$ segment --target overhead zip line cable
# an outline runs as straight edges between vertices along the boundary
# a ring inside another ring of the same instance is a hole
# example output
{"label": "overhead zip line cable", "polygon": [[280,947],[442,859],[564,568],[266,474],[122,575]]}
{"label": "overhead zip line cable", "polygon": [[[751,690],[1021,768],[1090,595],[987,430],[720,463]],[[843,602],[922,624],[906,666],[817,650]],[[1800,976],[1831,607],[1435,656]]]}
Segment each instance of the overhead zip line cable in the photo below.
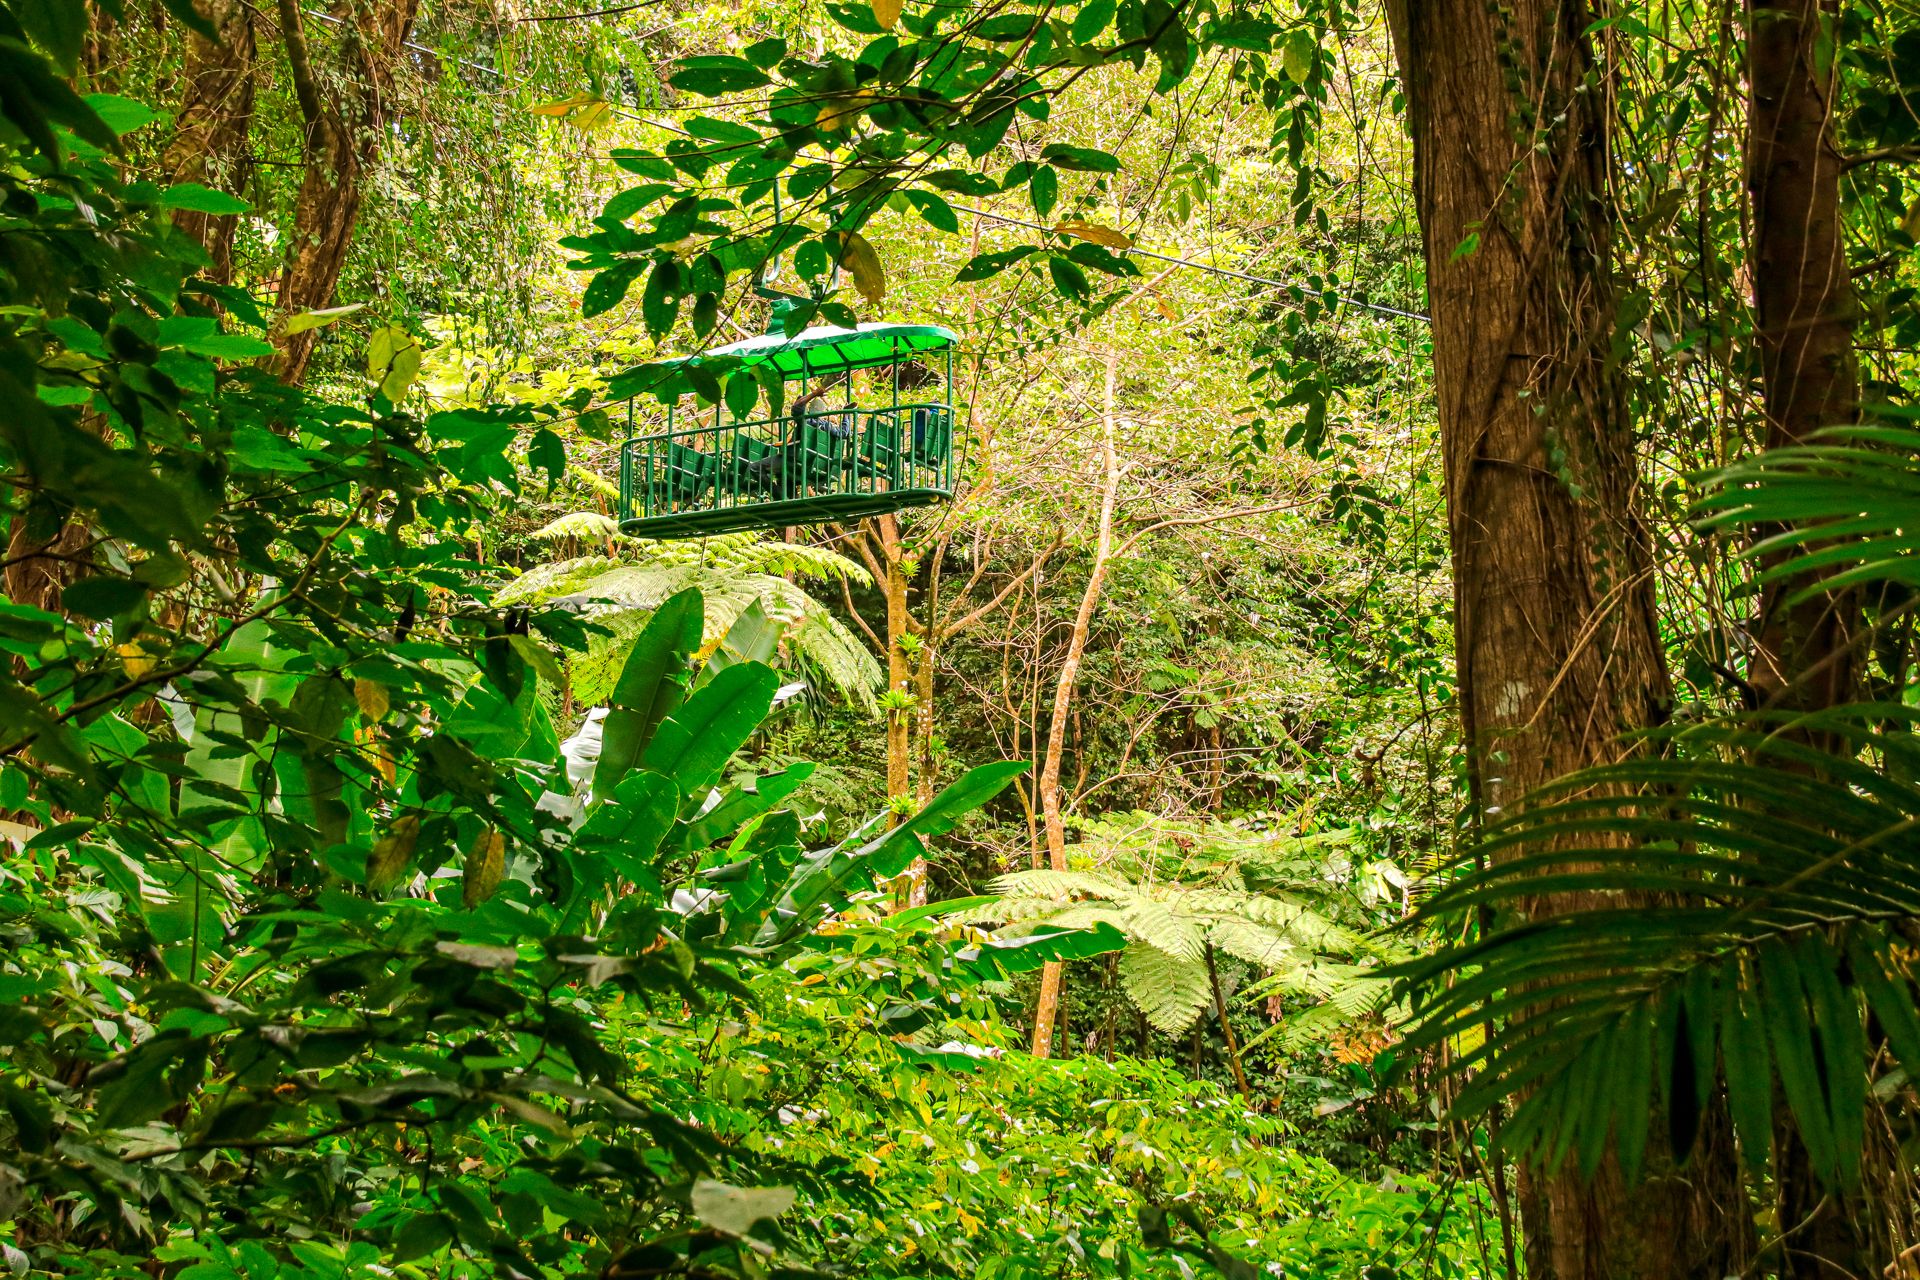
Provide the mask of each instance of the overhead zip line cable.
{"label": "overhead zip line cable", "polygon": [[[1332,298],[1341,303],[1385,315],[1416,320],[1430,324],[1430,317],[1424,314],[1391,307],[1296,283],[1269,278],[1159,253],[1133,246],[1116,251],[1217,275],[1284,289],[1298,289],[1304,292]],[[952,209],[1000,222],[1045,232],[1058,233],[1058,228],[953,203]]]}

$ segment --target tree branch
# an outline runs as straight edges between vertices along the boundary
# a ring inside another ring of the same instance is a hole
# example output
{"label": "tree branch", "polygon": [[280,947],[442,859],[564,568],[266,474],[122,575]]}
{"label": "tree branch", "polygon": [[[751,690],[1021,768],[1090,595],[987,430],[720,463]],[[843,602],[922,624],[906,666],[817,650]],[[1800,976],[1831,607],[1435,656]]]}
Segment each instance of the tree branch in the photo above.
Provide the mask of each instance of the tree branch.
{"label": "tree branch", "polygon": [[1193,516],[1165,518],[1136,530],[1118,549],[1116,556],[1124,556],[1146,535],[1171,527],[1188,527],[1218,524],[1230,520],[1260,515],[1302,506],[1304,501],[1287,501],[1258,507],[1238,509]]}
{"label": "tree branch", "polygon": [[1057,531],[1054,540],[1029,566],[1013,579],[999,592],[979,607],[956,621],[942,628],[942,638],[950,637],[976,624],[990,614],[1027,580],[1042,569],[1048,560],[1063,544],[1063,533]]}
{"label": "tree branch", "polygon": [[309,132],[325,127],[327,120],[325,104],[314,75],[298,0],[277,0],[282,34],[297,101]]}
{"label": "tree branch", "polygon": [[1841,171],[1845,172],[1861,166],[1877,163],[1892,163],[1901,164],[1920,161],[1920,144],[1900,144],[1848,154],[1843,154],[1840,159]]}

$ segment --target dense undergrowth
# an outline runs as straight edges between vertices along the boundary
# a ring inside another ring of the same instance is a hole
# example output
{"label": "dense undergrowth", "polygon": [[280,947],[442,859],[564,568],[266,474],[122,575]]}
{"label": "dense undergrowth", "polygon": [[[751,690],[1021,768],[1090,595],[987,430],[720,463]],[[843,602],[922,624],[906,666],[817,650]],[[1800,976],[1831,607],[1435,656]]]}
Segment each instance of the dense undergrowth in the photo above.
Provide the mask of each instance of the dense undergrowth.
{"label": "dense undergrowth", "polygon": [[[4,429],[19,507],[43,550],[12,561],[2,620],[7,859],[0,877],[4,1046],[0,1243],[15,1274],[188,1277],[977,1275],[1400,1274],[1478,1275],[1480,1198],[1401,1169],[1355,1177],[1293,1147],[1294,1127],[1153,1059],[1041,1061],[1023,1053],[1018,978],[1045,960],[1110,953],[1126,939],[1109,925],[991,936],[946,922],[940,909],[887,914],[888,882],[1022,771],[1017,764],[968,771],[904,820],[840,821],[790,803],[811,767],[753,768],[750,745],[796,708],[775,705],[782,628],[756,607],[733,613],[711,645],[698,589],[651,601],[647,624],[623,644],[596,759],[567,758],[555,718],[565,661],[589,654],[598,629],[567,608],[490,606],[498,573],[468,557],[469,533],[526,482],[500,449],[553,411],[500,406],[414,416],[395,410],[419,364],[391,335],[375,354],[363,405],[311,398],[238,363],[270,350],[246,294],[193,279],[201,256],[169,211],[226,207],[206,188],[124,183],[110,159],[115,133],[146,118],[126,99],[78,99],[27,45],[0,42],[29,75],[5,176],[9,291],[0,374],[17,410]],[[108,557],[82,575],[61,567],[102,545]]]}

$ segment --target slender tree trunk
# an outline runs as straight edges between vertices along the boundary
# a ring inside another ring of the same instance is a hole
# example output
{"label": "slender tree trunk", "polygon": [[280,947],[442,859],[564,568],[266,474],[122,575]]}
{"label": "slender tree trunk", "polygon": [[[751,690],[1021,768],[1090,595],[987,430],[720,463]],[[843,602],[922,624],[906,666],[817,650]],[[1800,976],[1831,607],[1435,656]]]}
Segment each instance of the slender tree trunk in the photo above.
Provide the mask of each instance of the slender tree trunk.
{"label": "slender tree trunk", "polygon": [[[252,6],[241,0],[199,0],[197,7],[219,34],[216,42],[192,35],[184,66],[182,102],[163,164],[174,183],[197,183],[235,196],[246,192],[253,168],[249,138],[255,99],[255,64],[257,53]],[[211,261],[206,275],[222,285],[233,282],[233,253],[239,215],[216,215],[183,210],[174,214],[174,223],[201,243]]]}
{"label": "slender tree trunk", "polygon": [[[278,300],[283,317],[306,310],[330,306],[350,248],[368,172],[377,159],[382,137],[392,118],[393,71],[415,20],[419,0],[335,0],[341,74],[321,80],[309,49],[300,0],[277,0],[283,40],[303,124],[304,173],[296,204],[293,232]],[[320,331],[280,335],[272,369],[284,381],[295,385],[303,380]]]}
{"label": "slender tree trunk", "polygon": [[[897,521],[890,515],[877,518],[882,565],[885,571],[883,587],[886,606],[887,684],[889,692],[905,695],[912,694],[912,673],[904,642],[911,626],[907,600],[907,585],[902,566],[902,550]],[[911,797],[911,714],[907,708],[891,708],[887,714],[886,735],[887,787],[889,802],[898,805]]]}
{"label": "slender tree trunk", "polygon": [[[1748,9],[1749,133],[1747,153],[1757,334],[1760,346],[1768,449],[1799,443],[1820,428],[1853,422],[1856,413],[1857,369],[1854,347],[1854,304],[1840,221],[1841,159],[1834,141],[1838,8],[1821,0],[1754,1]],[[1858,674],[1851,647],[1860,608],[1853,593],[1786,604],[1797,583],[1774,586],[1763,596],[1760,631],[1749,682],[1770,706],[1813,710],[1849,700]]]}
{"label": "slender tree trunk", "polygon": [[[1102,437],[1103,479],[1094,559],[1056,682],[1047,742],[1038,784],[1049,863],[1055,871],[1067,870],[1060,788],[1060,776],[1071,704],[1094,613],[1102,592],[1113,544],[1113,519],[1120,473],[1115,445],[1115,395],[1118,353],[1110,349],[1107,357]],[[1056,960],[1044,964],[1033,1029],[1032,1053],[1044,1058],[1051,1054],[1055,1014],[1059,1001],[1064,966]]]}
{"label": "slender tree trunk", "polygon": [[[1625,396],[1611,356],[1616,335],[1611,276],[1608,87],[1586,34],[1597,15],[1581,0],[1525,0],[1495,7],[1476,0],[1393,0],[1390,10],[1415,145],[1415,200],[1423,228],[1454,582],[1461,710],[1474,812],[1497,815],[1543,783],[1570,771],[1618,758],[1620,735],[1662,719],[1670,692],[1657,627],[1647,535],[1637,506],[1638,472]],[[1527,1175],[1520,1189],[1529,1276],[1536,1280],[1601,1280],[1726,1274],[1711,1227],[1693,1221],[1700,1187],[1684,1185],[1656,1155],[1643,1184],[1629,1188],[1610,1159],[1590,1183],[1573,1169]],[[1577,904],[1554,900],[1534,907],[1557,911]]]}
{"label": "slender tree trunk", "polygon": [[[1858,375],[1854,344],[1854,303],[1841,226],[1841,162],[1833,130],[1837,91],[1838,5],[1817,0],[1750,0],[1748,7],[1748,191],[1752,207],[1752,270],[1766,418],[1764,444],[1768,450],[1800,443],[1815,431],[1855,419]],[[1763,593],[1749,683],[1767,708],[1812,712],[1853,698],[1859,673],[1855,643],[1863,620],[1857,592],[1824,593],[1796,603],[1787,599],[1803,584],[1789,581],[1769,586]],[[1835,1200],[1824,1195],[1795,1129],[1782,1117],[1775,1142],[1777,1212],[1786,1238],[1783,1275],[1824,1279],[1877,1274],[1881,1262],[1867,1238],[1866,1208],[1858,1195]]]}
{"label": "slender tree trunk", "polygon": [[1205,948],[1205,958],[1216,1014],[1222,1030],[1229,1064],[1239,1093],[1245,1103],[1251,1101],[1250,1086],[1244,1071],[1239,1048],[1218,974],[1214,948],[1208,943]]}

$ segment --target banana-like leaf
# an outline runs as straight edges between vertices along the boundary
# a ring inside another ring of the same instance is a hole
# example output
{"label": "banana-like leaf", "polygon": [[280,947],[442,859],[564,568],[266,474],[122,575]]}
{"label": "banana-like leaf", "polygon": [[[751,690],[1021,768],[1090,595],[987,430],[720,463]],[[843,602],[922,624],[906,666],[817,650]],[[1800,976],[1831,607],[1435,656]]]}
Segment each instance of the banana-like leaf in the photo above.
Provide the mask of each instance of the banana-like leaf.
{"label": "banana-like leaf", "polygon": [[692,694],[678,709],[661,721],[639,756],[642,766],[674,779],[684,799],[704,798],[734,755],[766,718],[781,679],[771,668],[759,663],[745,663],[724,669],[713,680]]}
{"label": "banana-like leaf", "polygon": [[682,702],[690,675],[690,662],[701,641],[704,613],[702,598],[697,591],[685,591],[660,605],[634,644],[610,700],[610,708],[603,727],[603,744],[592,787],[596,795],[610,794],[626,772],[638,762],[664,720]]}

